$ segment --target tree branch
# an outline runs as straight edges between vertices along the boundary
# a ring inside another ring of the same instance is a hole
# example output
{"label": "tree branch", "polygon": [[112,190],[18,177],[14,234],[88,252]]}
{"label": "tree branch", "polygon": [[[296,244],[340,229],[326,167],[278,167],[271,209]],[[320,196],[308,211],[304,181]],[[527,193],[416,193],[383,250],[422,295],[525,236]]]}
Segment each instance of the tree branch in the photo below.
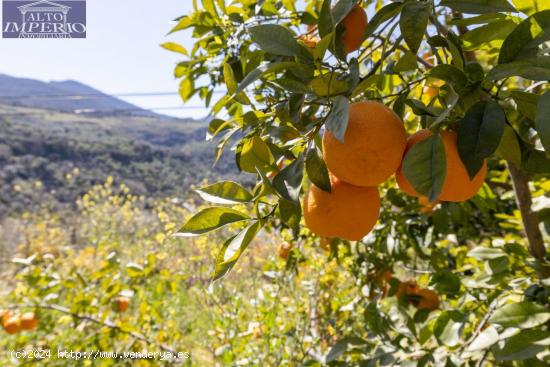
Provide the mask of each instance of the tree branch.
{"label": "tree branch", "polygon": [[[529,250],[532,256],[541,262],[545,262],[546,251],[541,231],[540,231],[537,213],[532,211],[532,202],[531,193],[529,187],[529,177],[524,171],[518,168],[512,163],[508,161],[507,166],[511,177],[516,198],[516,202],[522,218],[524,229],[529,245]],[[550,276],[550,268],[546,267],[541,270],[540,272],[543,277]]]}

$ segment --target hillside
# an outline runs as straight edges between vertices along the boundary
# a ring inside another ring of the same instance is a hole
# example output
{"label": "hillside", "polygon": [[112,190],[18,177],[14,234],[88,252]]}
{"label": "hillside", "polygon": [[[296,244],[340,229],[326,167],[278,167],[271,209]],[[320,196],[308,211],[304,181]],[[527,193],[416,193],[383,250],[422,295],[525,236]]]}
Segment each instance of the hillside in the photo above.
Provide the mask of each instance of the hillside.
{"label": "hillside", "polygon": [[0,100],[2,104],[11,105],[42,108],[65,112],[75,112],[84,111],[98,115],[101,114],[111,114],[115,113],[119,114],[158,117],[158,115],[150,111],[141,109],[136,106],[106,94],[89,86],[73,80],[44,82],[32,79],[12,77],[4,74],[0,74]]}
{"label": "hillside", "polygon": [[38,204],[49,203],[69,204],[95,184],[104,182],[108,176],[113,176],[116,182],[125,182],[135,194],[146,194],[153,197],[184,195],[191,184],[199,182],[203,179],[213,180],[222,176],[236,178],[237,174],[229,154],[212,170],[213,157],[212,146],[204,141],[207,125],[201,121],[124,115],[118,114],[110,116],[86,116],[38,108],[0,105],[0,215],[28,209]]}

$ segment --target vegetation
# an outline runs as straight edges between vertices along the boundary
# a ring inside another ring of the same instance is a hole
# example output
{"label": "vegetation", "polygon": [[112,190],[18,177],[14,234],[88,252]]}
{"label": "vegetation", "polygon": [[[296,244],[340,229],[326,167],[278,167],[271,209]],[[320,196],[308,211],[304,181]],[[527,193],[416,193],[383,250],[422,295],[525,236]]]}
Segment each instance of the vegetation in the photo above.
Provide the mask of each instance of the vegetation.
{"label": "vegetation", "polygon": [[171,119],[167,118],[127,116],[117,114],[99,117],[78,115],[34,108],[7,106],[0,106],[0,213],[0,217],[21,212],[32,206],[48,205],[53,208],[71,205],[94,185],[102,183],[111,175],[118,182],[124,182],[135,194],[155,197],[186,196],[190,186],[204,179],[214,180],[224,174],[237,179],[237,170],[232,167],[232,159],[228,156],[223,157],[213,169],[212,149],[204,139],[206,132],[205,122],[200,121]]}
{"label": "vegetation", "polygon": [[[3,283],[0,307],[5,310],[0,342],[2,350],[38,348],[53,349],[45,364],[70,365],[55,349],[75,350],[189,352],[180,360],[105,358],[95,360],[93,365],[141,365],[360,366],[546,366],[550,361],[550,256],[548,252],[550,172],[548,103],[550,4],[535,0],[400,1],[308,0],[301,2],[281,0],[194,1],[194,11],[177,19],[173,32],[190,29],[197,42],[189,51],[174,42],[162,46],[185,57],[175,70],[184,102],[197,93],[213,111],[207,135],[216,140],[215,158],[233,147],[238,168],[255,183],[226,180],[204,186],[183,201],[170,198],[146,198],[110,180],[79,198],[74,211],[33,210],[11,216],[2,227]],[[35,329],[19,330],[31,311],[39,322]],[[22,363],[6,352],[0,364]],[[219,87],[228,91],[220,100],[211,100]]]}

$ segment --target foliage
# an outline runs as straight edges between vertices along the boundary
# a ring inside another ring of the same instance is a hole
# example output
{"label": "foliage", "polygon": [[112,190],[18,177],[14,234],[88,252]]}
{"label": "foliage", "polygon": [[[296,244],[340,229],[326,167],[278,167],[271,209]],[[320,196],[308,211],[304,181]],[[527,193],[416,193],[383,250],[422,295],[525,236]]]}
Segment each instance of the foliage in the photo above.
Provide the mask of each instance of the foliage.
{"label": "foliage", "polygon": [[[359,243],[334,242],[339,258],[354,265],[348,270],[356,277],[357,296],[351,304],[338,310],[348,314],[334,324],[339,341],[329,351],[311,354],[306,364],[361,365],[462,365],[508,363],[515,365],[543,365],[548,363],[548,299],[541,295],[548,284],[548,259],[541,238],[536,245],[523,238],[521,222],[526,220],[524,194],[517,196],[524,218],[516,210],[506,164],[517,166],[523,173],[532,175],[530,184],[539,203],[547,203],[549,165],[546,104],[550,65],[547,43],[550,30],[550,11],[542,1],[473,0],[463,1],[359,1],[372,15],[361,50],[346,56],[342,46],[342,21],[357,1],[260,1],[238,0],[232,1],[194,0],[194,12],[179,18],[171,33],[189,29],[196,40],[192,50],[176,47],[185,57],[174,73],[181,78],[180,93],[184,101],[198,94],[216,117],[210,122],[209,135],[217,141],[217,155],[233,143],[238,168],[256,176],[256,185],[247,192],[245,186],[237,190],[248,204],[239,203],[230,217],[219,208],[200,219],[204,226],[183,226],[182,234],[197,234],[215,229],[239,216],[239,229],[219,246],[213,280],[226,275],[242,256],[255,234],[275,230],[306,246],[317,240],[301,226],[300,196],[311,182],[328,190],[330,184],[319,152],[321,134],[325,128],[341,139],[345,132],[349,102],[376,99],[393,108],[410,132],[427,127],[435,136],[407,153],[405,175],[416,190],[434,200],[439,196],[446,161],[444,149],[437,149],[441,130],[457,130],[460,157],[473,177],[487,159],[489,167],[488,180],[476,197],[465,203],[440,203],[432,213],[421,213],[416,201],[399,194],[392,179],[379,188],[386,201],[376,230]],[[443,300],[440,310],[430,313],[413,310],[381,296],[370,300],[368,289],[374,285],[373,274],[388,270],[436,289]],[[218,205],[227,203],[231,196],[213,194],[203,198]],[[217,101],[212,100],[214,88],[225,87],[228,93]],[[315,345],[323,345],[321,335],[310,332]],[[542,210],[535,226],[548,220]]]}

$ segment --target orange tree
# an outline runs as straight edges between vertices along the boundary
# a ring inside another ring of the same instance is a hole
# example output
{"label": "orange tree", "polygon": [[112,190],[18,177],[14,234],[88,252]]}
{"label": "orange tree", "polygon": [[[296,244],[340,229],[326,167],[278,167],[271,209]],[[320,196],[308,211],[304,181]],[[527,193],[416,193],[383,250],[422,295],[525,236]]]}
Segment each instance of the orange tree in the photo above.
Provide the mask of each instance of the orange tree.
{"label": "orange tree", "polygon": [[[311,348],[304,363],[341,365],[546,365],[550,360],[549,260],[544,240],[548,226],[548,198],[550,166],[550,56],[550,2],[541,0],[404,0],[400,1],[314,0],[301,1],[195,0],[193,13],[177,18],[171,33],[190,29],[196,41],[190,51],[172,41],[162,46],[185,56],[173,71],[180,80],[180,94],[184,102],[198,94],[211,109],[207,139],[215,141],[215,160],[230,149],[240,170],[256,177],[255,187],[246,188],[236,182],[222,181],[198,190],[198,194],[213,205],[193,215],[178,232],[184,236],[202,235],[230,224],[241,228],[220,245],[211,278],[216,281],[228,274],[260,231],[280,231],[295,244],[287,260],[289,270],[302,260],[304,247],[330,245],[330,256],[346,263],[358,290],[354,302],[327,316],[339,340],[328,348]],[[312,331],[313,346],[324,337]],[[213,99],[219,89],[225,92],[221,98]],[[397,171],[397,182],[391,177]]]}

